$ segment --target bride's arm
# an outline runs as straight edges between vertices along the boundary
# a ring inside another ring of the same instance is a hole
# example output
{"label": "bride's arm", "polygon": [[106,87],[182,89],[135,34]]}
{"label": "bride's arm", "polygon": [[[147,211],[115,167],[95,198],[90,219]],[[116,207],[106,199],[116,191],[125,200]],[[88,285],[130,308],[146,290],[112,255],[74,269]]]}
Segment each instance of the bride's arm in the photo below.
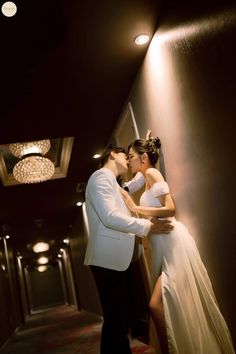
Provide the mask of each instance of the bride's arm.
{"label": "bride's arm", "polygon": [[[157,207],[147,207],[136,205],[132,198],[129,194],[124,191],[122,194],[126,204],[129,209],[134,212],[143,215],[148,216],[165,217],[169,217],[174,216],[175,212],[175,206],[172,198],[170,194],[168,193],[164,194],[158,198],[163,206]],[[164,181],[164,179],[162,175],[158,170],[154,168],[151,168],[146,171],[146,179],[150,187],[155,183]]]}
{"label": "bride's arm", "polygon": [[145,179],[141,172],[137,172],[135,176],[130,180],[122,184],[122,187],[130,193],[132,194],[133,193],[142,188],[145,183]]}
{"label": "bride's arm", "polygon": [[164,201],[164,205],[160,207],[147,207],[136,205],[132,198],[128,193],[124,191],[122,194],[124,198],[126,204],[129,209],[135,213],[136,213],[147,216],[165,217],[169,217],[174,216],[175,212],[175,207],[174,203],[170,194],[167,194],[163,196]]}

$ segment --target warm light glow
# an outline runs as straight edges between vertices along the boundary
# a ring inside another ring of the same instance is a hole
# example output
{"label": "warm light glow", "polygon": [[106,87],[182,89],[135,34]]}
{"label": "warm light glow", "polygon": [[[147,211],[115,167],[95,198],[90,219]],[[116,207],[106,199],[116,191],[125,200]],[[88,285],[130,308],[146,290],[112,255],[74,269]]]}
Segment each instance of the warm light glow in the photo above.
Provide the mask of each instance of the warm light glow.
{"label": "warm light glow", "polygon": [[40,242],[36,243],[33,247],[33,251],[36,253],[47,251],[48,251],[50,247],[48,243],[43,242]]}
{"label": "warm light glow", "polygon": [[6,269],[5,265],[3,264],[1,264],[1,267],[4,272]]}
{"label": "warm light glow", "polygon": [[11,237],[8,235],[6,235],[5,238],[8,239]]}
{"label": "warm light glow", "polygon": [[55,171],[55,167],[52,161],[46,158],[38,156],[29,156],[20,161],[14,166],[13,170],[13,174],[16,180],[21,183],[36,183],[45,181],[51,178]]}
{"label": "warm light glow", "polygon": [[58,254],[58,258],[61,258],[63,256],[60,254]]}
{"label": "warm light glow", "polygon": [[[234,24],[236,19],[235,13],[229,10],[225,10],[224,12],[220,10],[219,14],[215,14],[211,16],[200,19],[202,20],[191,21],[191,23],[188,23],[177,26],[169,30],[157,31],[156,34],[156,40],[160,45],[161,43],[168,44],[178,44],[175,42],[179,41],[180,42],[184,40],[185,42],[191,38],[196,38],[201,36],[206,37],[207,32],[212,34],[214,33],[218,33],[221,31],[225,31],[227,26],[230,26]],[[227,21],[221,21],[224,17],[228,19]]]}
{"label": "warm light glow", "polygon": [[29,154],[34,153],[38,153],[42,155],[45,155],[49,150],[51,146],[49,138],[44,140],[41,140],[29,142],[25,142],[17,143],[10,144],[10,146],[9,148],[11,153],[15,156],[19,158],[21,158],[26,155]]}
{"label": "warm light glow", "polygon": [[63,242],[64,243],[68,245],[69,243],[69,239],[67,238],[68,239],[64,239]]}
{"label": "warm light glow", "polygon": [[146,44],[149,40],[149,36],[146,34],[142,34],[138,36],[134,39],[136,45],[142,45]]}
{"label": "warm light glow", "polygon": [[[192,94],[189,89],[189,82],[181,80],[183,72],[187,78],[189,59],[201,42],[202,38],[217,36],[221,33],[225,33],[227,25],[233,25],[236,19],[235,15],[227,14],[226,18],[231,18],[230,22],[222,21],[223,16],[221,12],[220,16],[206,17],[200,20],[188,22],[179,26],[172,26],[169,30],[161,26],[157,31],[152,39],[147,51],[133,95],[140,90],[140,96],[143,101],[139,104],[144,108],[143,115],[147,117],[146,122],[146,126],[151,128],[154,133],[160,134],[162,143],[165,148],[165,156],[168,156],[168,166],[177,166],[177,168],[168,168],[168,178],[171,182],[173,190],[177,191],[176,195],[177,199],[185,192],[185,187],[183,183],[183,176],[188,176],[191,181],[196,174],[195,166],[186,162],[189,156],[188,147],[188,139],[183,138],[188,135],[188,130],[186,127],[186,121],[188,121],[188,115],[192,107]],[[183,209],[182,214],[183,219],[185,219],[192,230],[199,231],[197,223],[195,225],[195,218]],[[186,105],[186,95],[188,95],[190,103]],[[198,111],[191,112],[195,115]],[[185,57],[186,61],[181,60]]]}
{"label": "warm light glow", "polygon": [[46,257],[40,257],[37,261],[38,264],[43,264],[41,265],[46,264],[48,263],[48,258]]}
{"label": "warm light glow", "polygon": [[82,206],[83,203],[79,201],[79,203],[78,201],[76,205],[78,206]]}
{"label": "warm light glow", "polygon": [[93,157],[95,159],[97,159],[101,157],[101,154],[94,154]]}
{"label": "warm light glow", "polygon": [[47,266],[43,265],[40,266],[36,269],[40,272],[43,272],[47,270]]}

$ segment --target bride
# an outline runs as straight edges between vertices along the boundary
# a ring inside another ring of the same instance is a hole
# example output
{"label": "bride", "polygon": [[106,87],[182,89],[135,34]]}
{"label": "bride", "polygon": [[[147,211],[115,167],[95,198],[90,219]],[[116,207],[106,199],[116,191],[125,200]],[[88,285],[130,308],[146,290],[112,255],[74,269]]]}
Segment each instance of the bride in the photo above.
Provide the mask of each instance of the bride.
{"label": "bride", "polygon": [[[130,195],[124,189],[122,193],[129,210],[148,217],[171,218],[174,226],[173,230],[169,235],[150,236],[152,255],[152,294],[149,305],[150,313],[156,328],[163,354],[231,354],[235,353],[227,325],[219,309],[208,275],[193,239],[184,225],[174,219],[175,206],[168,187],[161,173],[155,167],[159,157],[158,150],[161,145],[159,138],[150,138],[150,131],[146,139],[138,139],[129,145],[128,152],[129,166],[133,174],[141,172],[145,180],[145,190],[140,199],[140,205],[136,205]],[[134,191],[134,180],[130,185]],[[126,185],[129,189],[129,181]]]}

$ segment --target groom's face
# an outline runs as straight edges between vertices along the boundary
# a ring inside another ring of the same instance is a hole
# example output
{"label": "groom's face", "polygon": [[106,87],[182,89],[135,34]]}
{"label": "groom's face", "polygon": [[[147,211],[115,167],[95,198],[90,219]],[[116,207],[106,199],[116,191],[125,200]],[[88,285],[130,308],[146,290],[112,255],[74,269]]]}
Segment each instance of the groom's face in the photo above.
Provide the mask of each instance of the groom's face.
{"label": "groom's face", "polygon": [[137,153],[133,148],[130,148],[128,155],[129,163],[129,167],[132,173],[136,173],[141,170],[140,169],[142,165],[141,157]]}
{"label": "groom's face", "polygon": [[119,174],[123,174],[127,172],[128,168],[128,163],[127,158],[125,153],[121,152],[120,153],[116,153],[115,156],[116,165],[118,170]]}

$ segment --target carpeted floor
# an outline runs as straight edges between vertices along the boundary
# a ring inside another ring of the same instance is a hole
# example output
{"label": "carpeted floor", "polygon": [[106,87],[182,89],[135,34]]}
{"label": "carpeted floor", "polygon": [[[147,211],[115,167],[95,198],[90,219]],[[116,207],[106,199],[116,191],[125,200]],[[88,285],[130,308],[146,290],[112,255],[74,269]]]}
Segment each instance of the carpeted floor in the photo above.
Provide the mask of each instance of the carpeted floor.
{"label": "carpeted floor", "polygon": [[[68,306],[58,306],[53,308],[35,313],[28,320],[24,327],[14,335],[14,336],[2,350],[1,354],[37,354],[41,353],[46,354],[57,354],[61,353],[68,354],[73,354],[77,353],[84,354],[99,354],[99,344],[102,319],[94,314],[83,311],[80,312]],[[149,346],[134,339],[131,340],[132,353],[139,354],[154,354],[154,352]]]}

